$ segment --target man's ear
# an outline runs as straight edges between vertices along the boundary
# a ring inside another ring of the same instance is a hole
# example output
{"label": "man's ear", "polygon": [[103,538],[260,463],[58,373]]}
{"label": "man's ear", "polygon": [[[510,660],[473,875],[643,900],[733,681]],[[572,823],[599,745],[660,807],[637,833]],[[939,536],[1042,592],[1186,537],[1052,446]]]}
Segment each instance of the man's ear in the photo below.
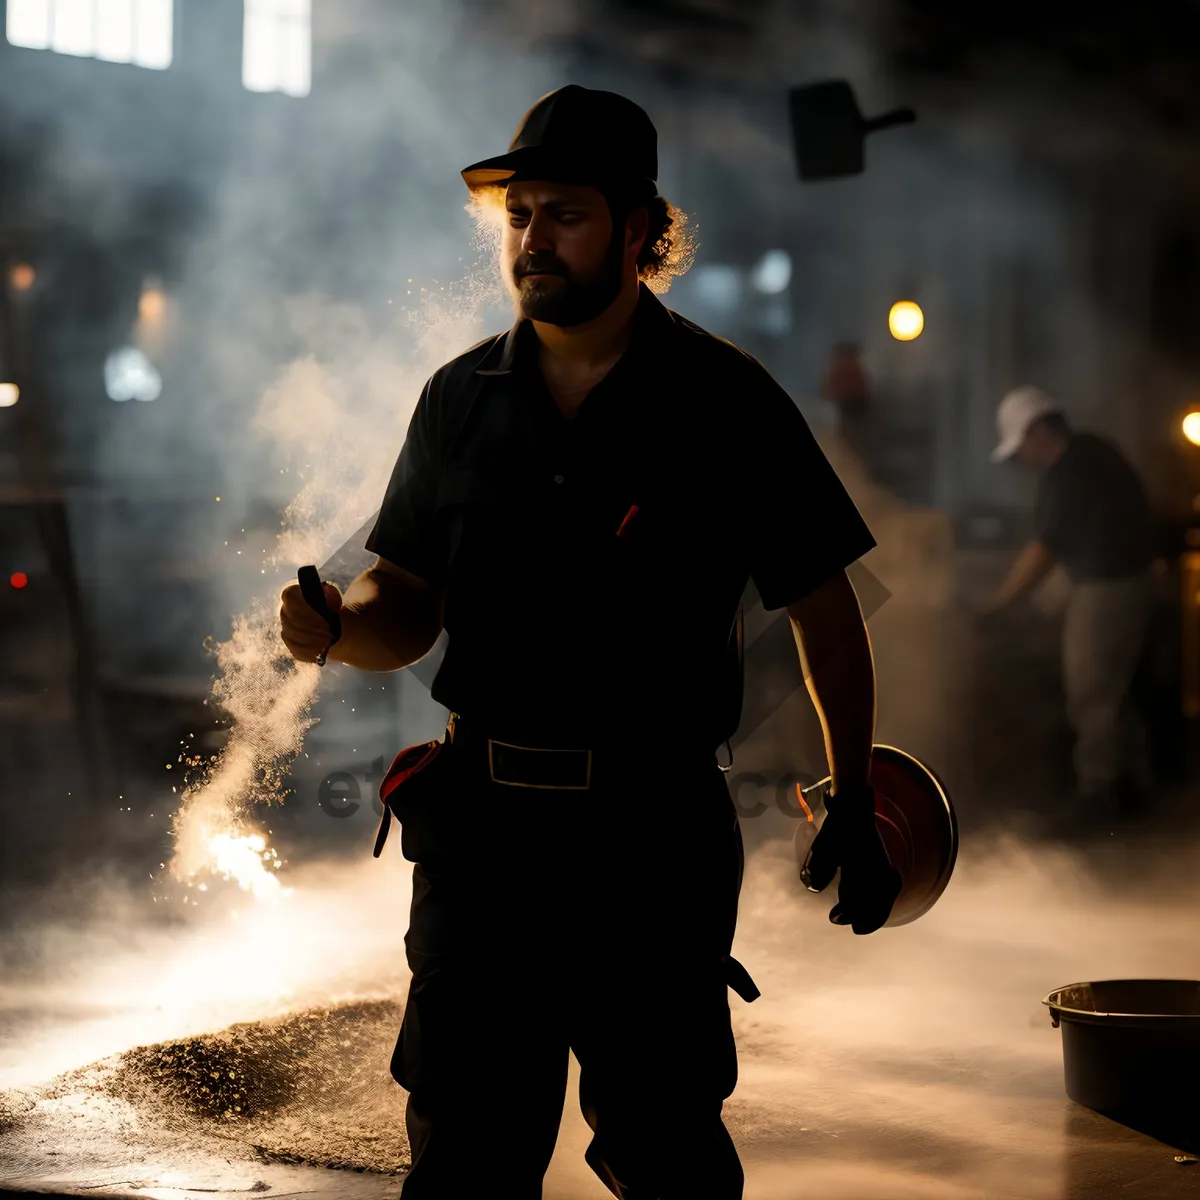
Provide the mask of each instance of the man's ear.
{"label": "man's ear", "polygon": [[640,254],[644,244],[648,230],[649,213],[645,207],[639,207],[634,209],[627,220],[626,235],[626,245],[628,250],[636,248],[635,253]]}

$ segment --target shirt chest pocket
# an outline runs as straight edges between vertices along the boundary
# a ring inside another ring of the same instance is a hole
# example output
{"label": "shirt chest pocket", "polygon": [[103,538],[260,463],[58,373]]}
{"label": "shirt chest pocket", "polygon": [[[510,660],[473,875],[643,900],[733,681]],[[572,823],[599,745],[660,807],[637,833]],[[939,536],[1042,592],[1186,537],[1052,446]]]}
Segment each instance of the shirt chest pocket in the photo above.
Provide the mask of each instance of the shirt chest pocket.
{"label": "shirt chest pocket", "polygon": [[[450,573],[461,579],[479,572],[531,572],[533,578],[550,570],[594,572],[641,560],[650,546],[640,527],[647,499],[644,490],[625,480],[586,481],[574,475],[491,467],[447,470],[438,488],[436,516],[447,551]],[[652,527],[661,524],[661,505],[651,502]]]}
{"label": "shirt chest pocket", "polygon": [[435,516],[447,553],[450,574],[461,578],[464,574],[518,568],[538,539],[536,535],[543,522],[548,499],[546,485],[528,471],[497,469],[458,468],[446,472],[438,486]]}

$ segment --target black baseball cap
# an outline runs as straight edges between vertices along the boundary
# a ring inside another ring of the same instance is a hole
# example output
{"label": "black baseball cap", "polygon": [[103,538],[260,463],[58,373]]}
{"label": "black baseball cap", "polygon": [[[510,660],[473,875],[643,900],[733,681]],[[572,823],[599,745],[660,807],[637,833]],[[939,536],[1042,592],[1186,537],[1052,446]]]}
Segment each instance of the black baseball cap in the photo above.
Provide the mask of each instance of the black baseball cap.
{"label": "black baseball cap", "polygon": [[542,179],[565,183],[620,185],[653,194],[657,191],[657,132],[647,113],[633,101],[613,92],[594,90],[571,84],[545,95],[524,115],[507,153],[471,165],[460,173],[470,189],[524,180]]}

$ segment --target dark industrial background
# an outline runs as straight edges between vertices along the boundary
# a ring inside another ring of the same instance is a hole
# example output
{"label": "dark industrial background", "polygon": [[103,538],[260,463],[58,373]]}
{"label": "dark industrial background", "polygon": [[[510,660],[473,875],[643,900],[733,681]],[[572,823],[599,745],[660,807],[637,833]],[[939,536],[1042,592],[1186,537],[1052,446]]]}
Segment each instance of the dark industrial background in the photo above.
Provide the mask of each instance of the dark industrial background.
{"label": "dark industrial background", "polygon": [[[164,71],[0,44],[0,378],[20,387],[20,402],[0,410],[0,880],[21,881],[102,859],[138,872],[167,846],[173,764],[182,738],[217,751],[222,723],[207,704],[214,663],[206,651],[253,596],[258,572],[246,566],[274,536],[290,493],[250,423],[259,398],[283,367],[340,335],[287,320],[289,299],[313,295],[359,313],[356,335],[386,336],[389,304],[408,284],[452,276],[472,235],[458,169],[506,141],[522,110],[567,80],[625,91],[649,109],[661,132],[661,190],[693,218],[700,252],[666,302],[764,360],[825,439],[839,436],[818,388],[834,342],[857,340],[875,387],[869,478],[907,512],[935,514],[948,533],[950,586],[906,626],[902,602],[880,610],[881,715],[943,771],[968,829],[1052,806],[1068,780],[1052,611],[1032,607],[984,633],[963,616],[1020,542],[1031,504],[1028,480],[989,463],[995,405],[1009,387],[1033,381],[1061,398],[1075,421],[1115,438],[1145,474],[1160,532],[1160,617],[1138,688],[1153,725],[1163,802],[1145,820],[1173,821],[1184,808],[1191,777],[1186,644],[1192,597],[1182,580],[1200,483],[1200,451],[1181,436],[1181,419],[1200,398],[1200,7],[1192,3],[974,6],[927,2],[712,0],[473,0],[421,5],[355,0],[313,5],[311,91],[300,97],[242,87],[243,5],[237,0],[174,0],[173,61]],[[327,719],[298,775],[295,823],[311,811],[327,846],[335,831],[362,846],[376,759],[415,739],[398,689],[366,699],[391,734],[361,738]],[[872,137],[863,176],[815,184],[798,180],[787,123],[787,89],[826,78],[848,79],[867,113],[911,104],[918,123]],[[105,394],[105,361],[134,337],[162,376],[157,400],[115,403]],[[889,336],[887,310],[905,298],[923,307],[926,330],[910,343]],[[782,292],[754,286],[755,266],[782,250],[793,266]],[[323,707],[363,698],[375,683],[332,672]],[[774,767],[794,766],[777,735],[767,756]]]}

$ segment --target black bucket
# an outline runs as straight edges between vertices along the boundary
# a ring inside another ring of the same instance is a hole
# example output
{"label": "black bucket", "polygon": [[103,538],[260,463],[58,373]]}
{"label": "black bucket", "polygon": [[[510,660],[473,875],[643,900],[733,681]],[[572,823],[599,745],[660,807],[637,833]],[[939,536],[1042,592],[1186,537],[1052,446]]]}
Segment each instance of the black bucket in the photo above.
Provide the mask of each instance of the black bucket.
{"label": "black bucket", "polygon": [[1114,980],[1071,984],[1051,992],[1043,1002],[1049,1007],[1054,1026],[1062,1029],[1066,1092],[1073,1101],[1107,1115],[1131,1123],[1140,1119],[1163,1120],[1175,1125],[1190,1125],[1200,1118],[1200,982],[1188,980]]}

